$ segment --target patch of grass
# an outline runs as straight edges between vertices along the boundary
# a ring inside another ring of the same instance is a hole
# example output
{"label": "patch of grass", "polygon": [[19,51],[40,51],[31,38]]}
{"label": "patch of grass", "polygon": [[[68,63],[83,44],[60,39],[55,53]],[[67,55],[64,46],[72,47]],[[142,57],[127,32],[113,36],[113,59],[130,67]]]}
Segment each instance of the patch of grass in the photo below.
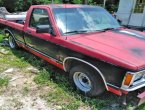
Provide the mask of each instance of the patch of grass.
{"label": "patch of grass", "polygon": [[[13,55],[13,52],[7,47],[2,47],[0,48],[7,50],[5,51],[9,51],[9,53],[5,55],[4,54],[0,54],[0,63],[1,61],[2,65],[0,65],[0,72],[1,72],[6,69],[9,68],[13,67],[20,68],[24,68],[28,66],[29,64],[26,60],[19,58],[16,57],[18,56]],[[12,50],[16,52],[14,53],[20,54],[22,55],[24,52],[17,50]]]}
{"label": "patch of grass", "polygon": [[40,71],[39,75],[38,75],[34,78],[34,82],[37,84],[44,85],[46,85],[50,83],[50,80],[47,79],[50,79],[50,73],[44,69]]}
{"label": "patch of grass", "polygon": [[99,110],[103,108],[104,107],[108,106],[111,100],[113,100],[114,97],[110,97],[110,99],[106,100],[99,98],[90,98],[80,94],[78,91],[79,90],[74,90],[69,83],[69,82],[68,78],[60,74],[55,74],[57,73],[48,72],[51,70],[42,70],[34,79],[34,81],[38,84],[44,86],[48,85],[51,89],[48,93],[41,97],[44,98],[50,104],[51,104],[57,108],[58,105],[59,107],[59,109],[62,110],[66,109],[69,110],[76,110],[81,107],[83,108],[87,108],[88,107],[92,110]]}
{"label": "patch of grass", "polygon": [[23,89],[23,95],[27,95],[29,93],[30,89],[28,86],[25,86]]}
{"label": "patch of grass", "polygon": [[78,108],[81,104],[81,100],[78,100],[74,97],[76,96],[72,96],[61,88],[57,87],[55,89],[49,92],[48,93],[45,97],[45,98],[49,104],[53,104],[55,106],[60,106],[62,110],[63,109],[74,110],[78,109]]}
{"label": "patch of grass", "polygon": [[3,41],[4,37],[4,35],[0,34],[0,43]]}
{"label": "patch of grass", "polygon": [[9,78],[7,77],[0,77],[0,88],[6,86],[8,86],[9,80]]}
{"label": "patch of grass", "polygon": [[26,50],[21,49],[17,50],[12,50],[12,54],[16,55],[14,56],[18,58],[15,60],[19,60],[13,63],[21,68],[23,68],[27,66],[31,65],[37,68],[42,69],[44,68],[41,68],[41,64],[43,63],[43,60],[37,57],[30,53],[25,51]]}

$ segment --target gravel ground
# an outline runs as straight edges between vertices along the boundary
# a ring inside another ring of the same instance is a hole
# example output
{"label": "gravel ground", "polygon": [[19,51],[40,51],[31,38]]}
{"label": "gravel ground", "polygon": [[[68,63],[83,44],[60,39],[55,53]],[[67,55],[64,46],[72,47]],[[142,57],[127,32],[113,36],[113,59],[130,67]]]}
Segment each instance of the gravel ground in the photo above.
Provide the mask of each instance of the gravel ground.
{"label": "gravel ground", "polygon": [[[12,78],[9,81],[8,87],[1,88],[0,94],[1,92],[0,99],[0,110],[53,110],[54,108],[49,106],[46,102],[46,101],[40,98],[40,94],[45,94],[45,92],[50,88],[46,87],[40,87],[34,83],[33,78],[34,78],[36,74],[32,73],[26,74],[27,73],[23,73],[18,69],[14,68],[10,68],[2,73],[1,72],[1,77],[6,76]],[[27,71],[36,71],[36,69],[32,67],[27,69],[29,70]]]}

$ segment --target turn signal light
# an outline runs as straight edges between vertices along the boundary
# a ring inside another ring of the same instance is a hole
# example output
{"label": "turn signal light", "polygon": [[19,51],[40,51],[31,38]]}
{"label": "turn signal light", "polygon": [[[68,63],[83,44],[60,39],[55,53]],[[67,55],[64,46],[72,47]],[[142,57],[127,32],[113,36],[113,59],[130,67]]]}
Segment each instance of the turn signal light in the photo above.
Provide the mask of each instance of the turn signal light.
{"label": "turn signal light", "polygon": [[125,85],[129,86],[132,80],[133,76],[133,74],[127,74],[125,79],[124,84]]}

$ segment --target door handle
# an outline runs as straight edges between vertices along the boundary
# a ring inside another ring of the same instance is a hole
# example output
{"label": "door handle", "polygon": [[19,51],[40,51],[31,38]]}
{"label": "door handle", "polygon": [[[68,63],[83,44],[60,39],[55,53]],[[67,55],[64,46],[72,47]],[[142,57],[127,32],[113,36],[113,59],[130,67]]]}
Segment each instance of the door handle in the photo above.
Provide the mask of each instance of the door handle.
{"label": "door handle", "polygon": [[31,31],[29,30],[27,30],[26,33],[31,34]]}

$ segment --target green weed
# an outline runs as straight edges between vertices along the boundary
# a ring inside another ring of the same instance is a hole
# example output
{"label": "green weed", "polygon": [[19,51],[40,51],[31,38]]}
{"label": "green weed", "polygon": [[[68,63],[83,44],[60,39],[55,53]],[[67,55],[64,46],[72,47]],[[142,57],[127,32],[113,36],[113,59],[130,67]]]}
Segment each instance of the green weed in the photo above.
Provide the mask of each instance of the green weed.
{"label": "green weed", "polygon": [[7,77],[0,77],[0,88],[6,86],[8,86],[9,80],[9,78]]}
{"label": "green weed", "polygon": [[0,65],[0,70],[3,69],[1,70],[14,66],[12,67],[22,68],[26,67],[30,64],[28,63],[26,63],[28,62],[23,59],[19,58],[16,57],[18,56],[13,55],[13,52],[18,53],[16,54],[21,54],[22,56],[23,52],[21,51],[12,50],[14,51],[12,52],[8,47],[3,47],[3,49],[6,49],[4,50],[9,51],[9,53],[5,55],[1,54],[0,55],[0,62],[4,64],[2,65]]}
{"label": "green weed", "polygon": [[36,84],[45,85],[49,83],[51,81],[47,80],[50,79],[50,75],[49,72],[44,69],[41,71],[40,71],[39,75],[34,78],[34,80]]}
{"label": "green weed", "polygon": [[0,36],[0,43],[3,41],[4,37],[1,33]]}
{"label": "green weed", "polygon": [[80,94],[76,89],[76,91],[70,86],[68,78],[63,75],[55,73],[49,72],[51,70],[42,70],[34,79],[34,80],[37,84],[45,86],[49,86],[51,89],[48,93],[41,97],[44,98],[49,104],[53,104],[53,106],[59,106],[59,109],[64,110],[64,109],[71,110],[76,110],[81,106],[85,108],[85,107],[89,107],[93,110],[101,109],[103,107],[108,105],[111,99],[107,100],[105,100],[98,98],[90,98]]}
{"label": "green weed", "polygon": [[25,86],[23,89],[23,95],[27,95],[29,93],[30,89],[28,86]]}

